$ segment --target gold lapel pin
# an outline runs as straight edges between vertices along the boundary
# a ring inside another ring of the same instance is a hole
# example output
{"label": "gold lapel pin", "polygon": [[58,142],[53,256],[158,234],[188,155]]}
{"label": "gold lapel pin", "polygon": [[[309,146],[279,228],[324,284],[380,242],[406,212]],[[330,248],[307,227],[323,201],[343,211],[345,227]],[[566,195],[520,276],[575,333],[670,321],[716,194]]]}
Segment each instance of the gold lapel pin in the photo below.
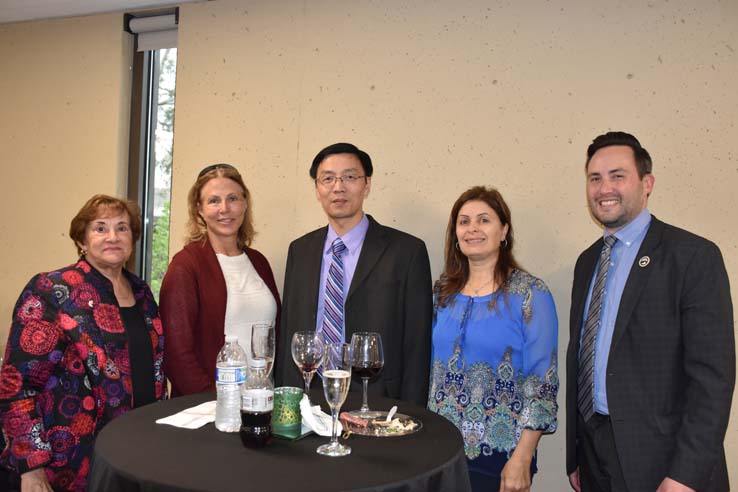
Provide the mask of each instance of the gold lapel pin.
{"label": "gold lapel pin", "polygon": [[649,256],[644,256],[639,259],[638,264],[641,268],[643,268],[649,265],[650,261],[651,261]]}

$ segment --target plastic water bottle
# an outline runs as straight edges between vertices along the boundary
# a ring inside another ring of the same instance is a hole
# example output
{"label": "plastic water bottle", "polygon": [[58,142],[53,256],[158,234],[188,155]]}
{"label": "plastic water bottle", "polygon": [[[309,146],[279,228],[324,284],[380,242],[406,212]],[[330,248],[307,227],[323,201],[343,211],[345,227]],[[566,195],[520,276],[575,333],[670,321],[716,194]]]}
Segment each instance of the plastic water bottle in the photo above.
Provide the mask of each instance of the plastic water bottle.
{"label": "plastic water bottle", "polygon": [[216,387],[217,395],[215,427],[222,432],[239,432],[241,425],[240,409],[241,405],[241,389],[246,380],[247,356],[238,342],[238,336],[227,335],[225,344],[218,355],[216,363]]}
{"label": "plastic water bottle", "polygon": [[248,381],[244,384],[242,392],[240,437],[244,446],[251,448],[261,448],[270,442],[272,433],[271,422],[273,407],[274,388],[267,370],[267,358],[255,358],[250,361]]}

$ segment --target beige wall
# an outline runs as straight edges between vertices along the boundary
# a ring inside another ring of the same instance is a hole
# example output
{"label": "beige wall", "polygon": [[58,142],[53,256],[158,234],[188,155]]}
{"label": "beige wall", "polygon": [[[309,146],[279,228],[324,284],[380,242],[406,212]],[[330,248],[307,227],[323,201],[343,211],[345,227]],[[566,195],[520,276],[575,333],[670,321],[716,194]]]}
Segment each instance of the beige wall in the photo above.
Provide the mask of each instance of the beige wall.
{"label": "beige wall", "polygon": [[[346,139],[369,151],[376,163],[372,193],[365,208],[381,222],[412,232],[427,241],[435,276],[442,267],[442,238],[451,204],[468,185],[489,184],[500,188],[513,210],[520,261],[550,284],[559,310],[561,361],[567,338],[569,295],[574,260],[601,232],[588,216],[584,196],[583,154],[592,137],[611,128],[634,132],[655,157],[656,186],[650,206],[655,215],[711,238],[723,248],[732,283],[738,286],[738,239],[734,233],[738,160],[735,152],[738,66],[738,3],[722,1],[588,2],[385,1],[371,2],[316,1],[249,2],[220,0],[181,8],[172,208],[172,253],[180,248],[186,218],[185,195],[198,170],[208,163],[226,161],[239,165],[253,194],[258,235],[255,246],[269,257],[280,285],[289,240],[326,223],[306,171],[319,148]],[[536,490],[567,491],[564,475],[564,424],[557,434],[543,439]],[[738,419],[733,417],[726,442],[729,462],[738,469]]]}
{"label": "beige wall", "polygon": [[[375,162],[373,189],[365,208],[381,222],[416,234],[427,242],[435,277],[441,269],[442,237],[451,203],[468,185],[497,185],[511,205],[521,263],[551,286],[559,311],[561,361],[566,343],[571,276],[575,257],[601,233],[586,213],[582,154],[594,136],[611,128],[636,133],[655,158],[656,185],[649,208],[661,218],[713,239],[722,247],[732,284],[738,286],[738,237],[734,234],[738,157],[735,152],[738,66],[738,3],[713,0],[519,2],[385,0],[376,2],[215,1],[181,7],[172,212],[172,254],[181,247],[186,217],[186,192],[198,170],[208,163],[226,161],[239,165],[252,191],[258,235],[255,246],[268,256],[281,286],[288,241],[325,223],[306,172],[313,155],[326,144],[348,139],[370,152]],[[34,272],[68,263],[75,256],[66,234],[69,219],[86,197],[96,191],[125,193],[123,173],[128,57],[120,53],[127,44],[118,15],[0,26],[0,98],[0,164],[10,199],[2,209],[2,319],[9,320],[11,307],[24,282]],[[559,432],[542,440],[536,490],[565,491],[563,422]],[[738,413],[735,409],[726,440],[729,465],[738,469]],[[62,186],[76,190],[60,194]]]}
{"label": "beige wall", "polygon": [[3,188],[4,206],[0,207],[0,268],[3,280],[0,284],[0,345],[4,349],[13,306],[22,288],[33,274],[69,264],[76,260],[76,251],[68,235],[70,220],[87,199],[96,193],[125,195],[127,182],[128,129],[130,96],[130,61],[132,57],[132,39],[122,30],[123,16],[117,14],[70,19],[0,25],[0,182]]}

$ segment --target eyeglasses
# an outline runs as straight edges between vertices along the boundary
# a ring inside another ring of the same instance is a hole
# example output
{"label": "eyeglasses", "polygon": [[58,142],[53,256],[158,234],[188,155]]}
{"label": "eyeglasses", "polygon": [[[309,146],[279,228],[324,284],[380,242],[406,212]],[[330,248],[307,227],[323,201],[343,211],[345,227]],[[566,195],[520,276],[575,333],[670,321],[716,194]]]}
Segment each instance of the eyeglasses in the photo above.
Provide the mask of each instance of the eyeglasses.
{"label": "eyeglasses", "polygon": [[198,175],[198,179],[200,178],[209,172],[218,169],[230,169],[238,172],[238,170],[233,166],[229,164],[225,163],[220,163],[216,164],[210,165],[201,170]]}
{"label": "eyeglasses", "polygon": [[362,175],[347,174],[342,176],[328,175],[317,178],[315,181],[325,187],[331,187],[338,181],[348,186],[352,185],[356,183],[361,179],[366,179],[366,176]]}

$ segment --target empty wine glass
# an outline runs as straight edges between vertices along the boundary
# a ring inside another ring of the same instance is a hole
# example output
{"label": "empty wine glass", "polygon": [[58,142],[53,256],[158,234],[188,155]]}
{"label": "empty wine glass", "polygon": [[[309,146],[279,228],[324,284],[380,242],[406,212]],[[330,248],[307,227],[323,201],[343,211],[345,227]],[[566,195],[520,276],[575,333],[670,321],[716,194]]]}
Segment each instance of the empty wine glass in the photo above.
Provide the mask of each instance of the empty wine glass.
{"label": "empty wine glass", "polygon": [[302,372],[305,383],[305,395],[309,396],[310,383],[314,374],[322,362],[324,354],[324,346],[323,341],[320,335],[316,335],[315,331],[301,331],[295,333],[292,338],[291,345],[291,351],[294,362]]}
{"label": "empty wine glass", "polygon": [[275,354],[275,329],[273,323],[257,323],[252,325],[251,338],[251,359],[264,359],[266,362],[266,374],[270,375],[273,367]]}
{"label": "empty wine glass", "polygon": [[338,442],[338,418],[340,409],[346,398],[350,385],[352,360],[351,351],[351,345],[346,343],[331,343],[326,345],[322,373],[324,394],[332,415],[332,432],[330,442],[317,448],[317,453],[331,457],[344,456],[351,453],[351,448]]}
{"label": "empty wine glass", "polygon": [[353,356],[353,361],[352,365],[354,375],[361,378],[363,386],[363,403],[358,414],[364,418],[371,417],[368,402],[368,385],[370,378],[379,374],[383,367],[384,363],[384,359],[381,335],[375,332],[361,332],[353,334],[351,341]]}

